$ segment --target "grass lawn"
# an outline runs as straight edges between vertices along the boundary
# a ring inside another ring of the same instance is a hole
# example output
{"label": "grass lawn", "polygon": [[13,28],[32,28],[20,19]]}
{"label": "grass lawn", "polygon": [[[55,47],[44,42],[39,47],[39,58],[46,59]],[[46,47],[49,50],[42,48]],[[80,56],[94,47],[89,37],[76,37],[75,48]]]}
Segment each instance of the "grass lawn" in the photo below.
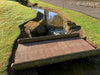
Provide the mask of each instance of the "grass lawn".
{"label": "grass lawn", "polygon": [[[20,30],[18,26],[31,19],[35,18],[36,16],[37,11],[33,10],[31,10],[31,8],[26,7],[20,4],[13,0],[10,1],[6,0],[0,0],[0,75],[7,75],[7,69],[8,61],[12,51],[12,49],[14,42],[19,35],[20,34]],[[40,6],[45,7],[53,8],[54,9],[58,9],[63,13],[68,16],[71,20],[79,24],[80,25],[81,25],[85,32],[88,38],[94,42],[95,43],[99,45],[100,45],[100,34],[99,36],[100,32],[99,30],[100,28],[100,20],[95,19],[85,15],[78,12],[73,11],[71,10],[65,9],[63,10],[62,8],[58,7],[42,2],[35,0],[37,1],[31,1],[34,2],[38,2]]]}
{"label": "grass lawn", "polygon": [[[59,10],[67,16],[67,17],[81,26],[82,26],[82,28],[84,31],[88,39],[92,40],[94,43],[100,45],[100,40],[99,42],[100,38],[100,20],[93,18],[79,12],[73,11],[74,10],[64,9],[64,10],[60,7],[59,7],[49,4],[39,1],[38,2],[39,6],[53,8],[54,9],[58,9]],[[31,3],[31,0],[30,1]]]}
{"label": "grass lawn", "polygon": [[15,0],[11,1],[5,0],[0,0],[0,75],[6,75],[7,73],[6,69],[7,70],[8,61],[12,51],[12,49],[14,42],[19,35],[20,34],[20,30],[18,26],[31,19],[35,18],[37,14],[37,11],[33,10],[30,9],[32,8],[29,8],[20,4],[19,3],[14,1]]}

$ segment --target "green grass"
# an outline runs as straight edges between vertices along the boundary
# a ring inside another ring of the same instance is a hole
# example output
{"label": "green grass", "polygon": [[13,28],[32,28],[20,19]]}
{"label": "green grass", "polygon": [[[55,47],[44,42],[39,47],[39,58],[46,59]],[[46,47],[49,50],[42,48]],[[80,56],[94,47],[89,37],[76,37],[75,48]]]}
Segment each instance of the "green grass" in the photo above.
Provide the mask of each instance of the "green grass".
{"label": "green grass", "polygon": [[[14,1],[15,0],[10,1],[4,0],[0,0],[0,75],[7,75],[7,69],[8,61],[12,51],[12,49],[14,42],[19,35],[20,34],[20,30],[18,26],[31,19],[35,18],[36,16],[37,11],[33,10],[31,10],[31,8],[26,7]],[[85,15],[78,12],[73,11],[71,10],[65,9],[63,10],[62,8],[51,5],[43,2],[37,1],[32,1],[34,2],[38,2],[40,6],[44,7],[55,8],[53,9],[58,9],[63,13],[68,16],[71,20],[79,24],[80,25],[81,25],[85,32],[88,38],[94,42],[95,43],[99,45],[100,45],[100,40],[99,42],[100,38],[99,39],[100,35],[99,36],[100,32],[99,30],[100,28],[100,21],[98,20]]]}
{"label": "green grass", "polygon": [[70,19],[74,22],[75,22],[81,26],[82,26],[82,28],[84,31],[88,39],[89,39],[95,43],[95,44],[100,45],[100,40],[99,42],[100,38],[100,20],[96,19],[86,15],[79,12],[73,11],[74,10],[65,9],[63,10],[62,8],[49,4],[39,1],[38,4],[39,2],[39,6],[53,8],[53,9],[57,9],[63,13]]}
{"label": "green grass", "polygon": [[31,10],[31,8],[26,7],[14,1],[0,0],[0,75],[6,75],[7,73],[6,69],[7,70],[8,61],[12,51],[12,49],[14,42],[19,35],[20,33],[19,25],[23,24],[25,22],[36,17],[37,13],[37,11],[33,10]]}
{"label": "green grass", "polygon": [[[87,16],[81,13],[69,10],[65,9],[65,12],[64,12],[71,20],[75,22],[81,26],[82,26],[82,28],[84,31],[88,39],[89,39],[95,43],[95,44],[100,45],[100,40],[99,42],[100,38],[100,20]],[[73,13],[74,13],[74,14],[73,15]]]}
{"label": "green grass", "polygon": [[30,0],[30,3],[38,3],[40,1],[38,0]]}

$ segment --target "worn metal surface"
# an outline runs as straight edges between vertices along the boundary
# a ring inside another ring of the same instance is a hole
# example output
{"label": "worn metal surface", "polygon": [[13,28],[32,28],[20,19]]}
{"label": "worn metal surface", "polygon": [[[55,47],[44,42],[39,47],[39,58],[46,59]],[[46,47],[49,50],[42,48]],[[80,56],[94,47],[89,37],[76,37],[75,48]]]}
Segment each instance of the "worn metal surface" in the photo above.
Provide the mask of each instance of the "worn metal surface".
{"label": "worn metal surface", "polygon": [[[61,39],[53,40],[38,42],[29,43],[21,44],[18,45],[18,48],[15,55],[15,60],[14,65],[20,64],[22,63],[33,62],[34,64],[34,61],[40,60],[44,60],[44,64],[45,62],[45,60],[49,58],[53,58],[59,56],[68,55],[73,54],[73,58],[74,57],[74,53],[77,53],[86,51],[94,49],[93,47],[84,40],[78,37],[77,38],[73,38]],[[38,62],[37,65],[39,65]],[[35,64],[36,66],[36,63]]]}

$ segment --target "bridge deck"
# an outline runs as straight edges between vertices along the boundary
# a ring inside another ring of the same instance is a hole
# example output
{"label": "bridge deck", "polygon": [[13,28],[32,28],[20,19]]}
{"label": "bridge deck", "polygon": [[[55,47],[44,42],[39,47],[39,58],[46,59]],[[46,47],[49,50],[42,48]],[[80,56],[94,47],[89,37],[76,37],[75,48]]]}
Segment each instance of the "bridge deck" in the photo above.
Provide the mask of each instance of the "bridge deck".
{"label": "bridge deck", "polygon": [[[13,65],[13,68],[20,69],[21,69],[21,65],[24,68],[35,67],[33,66],[48,64],[55,63],[63,61],[68,60],[75,58],[81,58],[82,56],[83,55],[78,55],[78,57],[76,53],[87,52],[85,51],[93,50],[94,48],[84,40],[78,37],[74,38],[60,39],[46,41],[38,42],[29,43],[21,44],[18,45],[18,48],[15,55],[15,61]],[[28,62],[28,66],[27,64]],[[84,58],[84,55],[83,56]],[[66,56],[68,57],[65,57]]]}

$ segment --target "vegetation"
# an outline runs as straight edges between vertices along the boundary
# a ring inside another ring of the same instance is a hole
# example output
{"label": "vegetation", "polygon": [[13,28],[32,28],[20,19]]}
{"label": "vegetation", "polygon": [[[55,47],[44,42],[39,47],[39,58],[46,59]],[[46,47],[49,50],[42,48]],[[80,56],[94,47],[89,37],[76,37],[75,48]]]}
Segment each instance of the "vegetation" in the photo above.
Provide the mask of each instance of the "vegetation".
{"label": "vegetation", "polygon": [[[18,26],[22,24],[27,21],[36,17],[37,11],[33,10],[31,10],[31,8],[26,7],[13,0],[9,1],[7,0],[0,0],[0,75],[6,75],[7,73],[7,67],[9,60],[12,50],[12,49],[14,42],[19,35],[20,34],[20,30]],[[88,38],[94,42],[95,43],[99,45],[100,45],[100,40],[99,42],[100,38],[99,39],[100,35],[100,30],[99,32],[100,26],[100,21],[96,19],[92,18],[81,13],[66,9],[63,10],[62,8],[54,6],[53,5],[38,1],[39,0],[30,0],[30,2],[35,3],[33,2],[39,3],[39,6],[46,7],[47,7],[60,10],[60,11],[66,15],[73,21],[79,24],[80,25],[81,25],[85,32]]]}
{"label": "vegetation", "polygon": [[32,3],[36,3],[40,1],[38,0],[29,0],[31,4]]}
{"label": "vegetation", "polygon": [[[69,10],[65,9],[65,12],[64,12],[71,20],[75,22],[81,26],[82,26],[82,28],[84,31],[88,39],[89,39],[95,43],[95,44],[100,45],[100,40],[99,42],[100,38],[100,20],[93,18],[81,13]],[[73,13],[74,13],[74,14],[73,15]]]}
{"label": "vegetation", "polygon": [[6,75],[7,73],[7,66],[9,62],[10,54],[11,56],[12,49],[14,42],[19,35],[20,33],[19,25],[20,25],[27,21],[36,17],[37,13],[37,11],[33,10],[31,10],[31,8],[26,7],[22,5],[17,2],[14,1],[0,0],[0,75]]}
{"label": "vegetation", "polygon": [[100,27],[100,20],[96,19],[86,15],[79,12],[77,12],[72,10],[66,9],[62,9],[64,8],[59,7],[49,4],[39,1],[39,3],[38,1],[39,6],[52,8],[55,9],[59,10],[63,13],[74,22],[80,25],[81,27],[82,25],[82,28],[84,31],[88,39],[89,39],[95,43],[95,44],[100,45],[100,40],[99,42],[100,38],[100,29],[99,31]]}

